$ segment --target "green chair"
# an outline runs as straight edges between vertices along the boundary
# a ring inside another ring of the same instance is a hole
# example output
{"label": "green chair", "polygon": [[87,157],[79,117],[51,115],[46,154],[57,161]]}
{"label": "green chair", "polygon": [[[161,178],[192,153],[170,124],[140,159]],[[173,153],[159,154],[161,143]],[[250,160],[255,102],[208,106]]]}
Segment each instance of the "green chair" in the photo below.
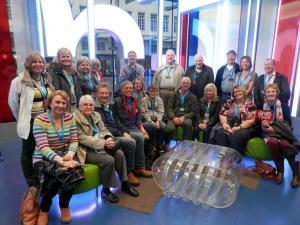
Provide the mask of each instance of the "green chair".
{"label": "green chair", "polygon": [[173,134],[173,139],[177,141],[183,141],[183,128],[181,126],[177,126],[175,129],[174,136]]}
{"label": "green chair", "polygon": [[268,146],[264,141],[264,140],[258,137],[256,137],[251,139],[247,142],[247,145],[245,154],[250,157],[259,160],[272,160],[272,157]]}
{"label": "green chair", "polygon": [[[181,126],[177,126],[174,133],[173,138],[174,140],[179,141],[183,141],[183,127]],[[198,141],[203,142],[203,133],[201,130],[198,134],[198,138],[197,136]]]}
{"label": "green chair", "polygon": [[78,185],[75,189],[73,194],[77,194],[89,191],[96,188],[96,196],[98,196],[98,187],[101,183],[101,175],[99,166],[92,164],[85,164],[84,167],[85,180],[79,184]]}

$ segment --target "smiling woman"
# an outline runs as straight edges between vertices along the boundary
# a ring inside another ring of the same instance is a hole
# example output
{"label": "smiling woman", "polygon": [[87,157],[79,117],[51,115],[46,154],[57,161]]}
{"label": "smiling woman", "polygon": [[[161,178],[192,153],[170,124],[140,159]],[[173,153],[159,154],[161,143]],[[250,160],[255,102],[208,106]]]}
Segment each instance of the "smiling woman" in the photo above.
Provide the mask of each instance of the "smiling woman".
{"label": "smiling woman", "polygon": [[23,173],[27,182],[28,186],[38,187],[39,183],[35,176],[32,164],[32,157],[35,147],[35,141],[32,130],[34,118],[39,114],[46,111],[46,107],[45,105],[46,99],[50,97],[54,90],[49,76],[45,70],[45,61],[39,52],[30,52],[27,56],[24,63],[24,71],[21,73],[12,81],[9,93],[8,103],[14,116],[17,121],[17,131],[18,135],[23,141],[21,160]]}

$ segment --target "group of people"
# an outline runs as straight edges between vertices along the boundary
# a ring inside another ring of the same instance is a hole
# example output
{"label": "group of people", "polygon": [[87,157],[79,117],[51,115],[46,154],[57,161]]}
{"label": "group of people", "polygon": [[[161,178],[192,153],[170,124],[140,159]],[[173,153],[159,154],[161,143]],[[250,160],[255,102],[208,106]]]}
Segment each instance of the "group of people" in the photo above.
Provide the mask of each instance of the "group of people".
{"label": "group of people", "polygon": [[[183,127],[183,139],[194,140],[202,133],[204,142],[230,147],[244,154],[246,143],[254,135],[261,134],[270,148],[277,170],[276,183],[282,183],[284,171],[284,159],[286,157],[293,172],[292,187],[299,187],[299,163],[294,159],[300,147],[292,132],[288,100],[290,95],[288,81],[285,76],[275,71],[275,62],[271,59],[265,59],[265,74],[258,76],[251,68],[251,57],[242,56],[240,66],[236,62],[236,53],[232,50],[227,53],[227,64],[219,68],[215,81],[212,68],[204,64],[203,56],[199,53],[194,56],[195,64],[184,71],[180,65],[176,63],[174,50],[169,49],[166,53],[166,63],[157,67],[152,84],[144,91],[144,67],[137,63],[136,53],[132,50],[128,54],[128,63],[122,66],[119,77],[120,89],[117,93],[111,93],[99,70],[100,62],[83,56],[77,60],[76,69],[73,68],[72,52],[62,47],[46,72],[44,58],[37,52],[30,52],[25,60],[24,69],[11,83],[8,102],[13,114],[17,121],[17,132],[23,143],[21,160],[23,173],[29,188],[42,192],[38,225],[48,224],[48,213],[54,196],[60,191],[59,203],[61,211],[61,219],[65,224],[71,221],[69,203],[76,185],[81,179],[70,182],[62,182],[56,173],[49,173],[49,165],[61,171],[76,172],[85,163],[97,164],[101,169],[101,178],[103,186],[100,197],[114,204],[119,201],[118,196],[110,191],[110,187],[117,187],[116,171],[121,181],[121,190],[136,198],[140,193],[133,187],[140,185],[139,176],[152,177],[150,168],[153,157],[157,156],[157,150],[166,151],[177,127]],[[271,113],[271,117],[257,123],[257,110],[264,110]]]}

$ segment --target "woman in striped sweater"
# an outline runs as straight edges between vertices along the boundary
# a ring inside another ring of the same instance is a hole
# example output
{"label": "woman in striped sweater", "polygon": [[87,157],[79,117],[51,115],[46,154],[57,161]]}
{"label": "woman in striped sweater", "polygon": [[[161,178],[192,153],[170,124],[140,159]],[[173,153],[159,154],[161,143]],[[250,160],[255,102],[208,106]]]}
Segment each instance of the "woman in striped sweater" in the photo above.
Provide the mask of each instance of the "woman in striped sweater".
{"label": "woman in striped sweater", "polygon": [[[36,148],[33,157],[34,168],[38,168],[39,163],[43,160],[59,165],[63,169],[72,169],[81,165],[78,161],[74,160],[74,156],[77,150],[78,145],[76,123],[72,115],[66,111],[68,104],[70,104],[69,97],[66,92],[59,90],[54,92],[53,96],[49,99],[48,103],[49,110],[45,113],[38,115],[35,119],[33,127],[33,133],[36,140]],[[60,181],[48,175],[42,170],[45,179],[42,187],[42,199],[40,205],[40,211],[38,221],[38,225],[44,225],[48,224],[48,212],[52,203],[52,198],[61,190],[59,199],[59,203],[61,211],[61,218],[62,222],[66,223],[70,222],[71,218],[69,207],[69,203],[73,194],[74,187],[72,188],[65,188]]]}

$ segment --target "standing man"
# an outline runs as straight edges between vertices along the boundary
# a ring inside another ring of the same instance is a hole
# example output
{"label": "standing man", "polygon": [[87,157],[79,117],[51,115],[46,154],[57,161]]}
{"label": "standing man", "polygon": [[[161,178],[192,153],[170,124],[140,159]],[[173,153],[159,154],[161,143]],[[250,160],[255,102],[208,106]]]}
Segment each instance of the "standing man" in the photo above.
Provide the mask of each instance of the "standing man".
{"label": "standing man", "polygon": [[134,81],[136,77],[140,77],[143,81],[144,79],[144,67],[136,62],[137,60],[136,52],[132,50],[128,52],[128,64],[123,65],[121,68],[119,78],[119,83],[121,84],[123,81],[128,80],[131,82],[133,82]]}
{"label": "standing man", "polygon": [[236,52],[233,50],[231,50],[227,52],[227,64],[222,66],[217,72],[217,75],[215,80],[215,84],[217,88],[218,96],[219,96],[221,101],[223,102],[229,99],[231,96],[232,87],[234,86],[235,78],[235,74],[241,71],[240,70],[239,64],[236,63]]}
{"label": "standing man", "polygon": [[278,97],[281,102],[282,111],[284,119],[285,120],[291,125],[291,120],[290,109],[288,104],[290,96],[290,90],[288,81],[287,77],[282,74],[275,71],[275,61],[272,59],[266,59],[264,63],[264,66],[265,74],[260,75],[255,83],[254,88],[254,101],[256,105],[257,109],[263,109],[264,103],[265,103],[264,94],[264,88],[269,84],[271,84],[276,83],[278,87],[280,92]]}
{"label": "standing man", "polygon": [[153,80],[153,84],[157,86],[159,91],[160,97],[162,98],[165,108],[167,105],[167,103],[170,96],[175,92],[179,90],[180,84],[181,79],[184,73],[184,72],[181,66],[175,62],[175,54],[174,50],[170,49],[168,49],[166,53],[166,64],[160,65],[157,69],[154,75]]}
{"label": "standing man", "polygon": [[198,52],[194,57],[194,59],[195,65],[189,67],[186,72],[184,76],[190,78],[192,83],[190,89],[191,92],[197,96],[198,100],[202,98],[204,94],[204,89],[206,85],[210,83],[214,83],[214,74],[212,68],[208,66],[203,63],[204,60],[202,55]]}
{"label": "standing man", "polygon": [[195,115],[198,108],[197,105],[197,98],[194,94],[189,91],[191,85],[191,81],[189,77],[183,77],[181,81],[181,85],[180,90],[176,91],[169,99],[168,104],[166,108],[169,119],[167,125],[165,132],[166,140],[166,144],[168,145],[170,141],[177,126],[183,126],[183,140],[192,140],[193,128],[192,120]]}

